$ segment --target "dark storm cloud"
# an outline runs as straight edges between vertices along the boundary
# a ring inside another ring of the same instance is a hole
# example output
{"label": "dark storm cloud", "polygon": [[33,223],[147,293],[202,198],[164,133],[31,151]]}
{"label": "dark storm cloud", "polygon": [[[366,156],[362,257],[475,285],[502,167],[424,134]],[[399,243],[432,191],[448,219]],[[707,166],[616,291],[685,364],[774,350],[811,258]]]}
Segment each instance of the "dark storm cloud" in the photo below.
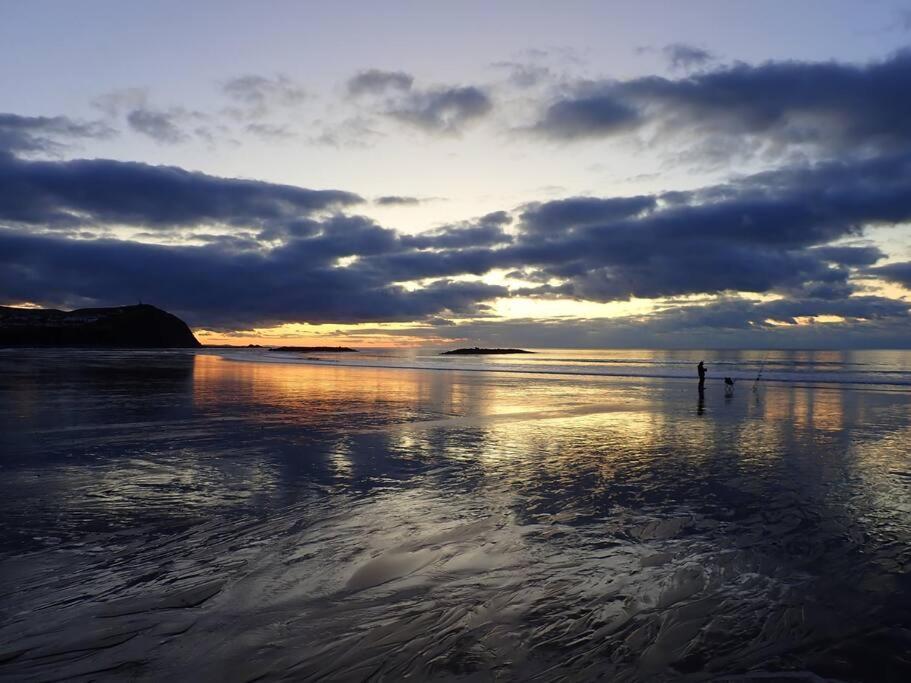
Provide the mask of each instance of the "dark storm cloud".
{"label": "dark storm cloud", "polygon": [[352,96],[384,94],[389,91],[408,91],[412,86],[414,79],[410,74],[400,71],[386,71],[375,69],[370,69],[358,73],[347,82],[347,90]]}
{"label": "dark storm cloud", "polygon": [[[683,313],[663,312],[648,320],[648,329],[659,335],[663,324],[716,326],[720,329],[766,329],[768,319],[786,322],[817,315],[839,316],[858,321],[896,320],[907,314],[904,302],[854,295],[853,277],[879,277],[899,281],[908,276],[901,264],[873,268],[883,254],[875,247],[848,243],[870,225],[894,225],[911,220],[911,153],[787,168],[744,177],[701,190],[629,197],[574,197],[526,205],[514,214],[502,211],[416,235],[403,235],[364,217],[333,213],[362,200],[354,194],[208,176],[171,167],[102,160],[30,161],[7,154],[0,157],[0,220],[15,227],[0,234],[0,300],[62,305],[109,304],[140,298],[174,310],[201,326],[231,328],[306,320],[314,322],[400,321],[486,315],[491,298],[512,295],[608,302],[638,297],[721,296],[725,302]],[[157,245],[92,237],[125,225],[153,228],[147,232],[202,243]],[[542,286],[513,290],[472,280],[501,268]],[[728,299],[733,292],[771,293],[785,298],[761,304]],[[67,230],[72,239],[34,233],[50,229]],[[230,235],[209,235],[211,225],[231,226]]]}
{"label": "dark storm cloud", "polygon": [[906,51],[886,60],[861,66],[837,63],[770,62],[756,66],[738,64],[675,80],[658,77],[648,77],[622,81],[584,82],[549,104],[533,130],[552,139],[575,140],[606,137],[635,131],[656,139],[684,135],[705,140],[729,140],[730,144],[742,144],[738,136],[752,136],[767,144],[809,146],[830,151],[862,150],[889,150],[911,143],[911,52]]}
{"label": "dark storm cloud", "polygon": [[[278,296],[287,282],[354,294],[358,282],[374,297],[394,293],[395,307],[378,306],[376,315],[387,319],[405,309],[404,300],[440,301],[440,284],[433,300],[420,289],[400,292],[396,283],[483,275],[495,269],[521,269],[526,279],[547,284],[515,294],[603,301],[746,291],[836,302],[852,295],[851,269],[868,267],[883,255],[874,246],[830,246],[830,242],[859,234],[863,224],[893,224],[911,218],[911,159],[899,156],[852,164],[826,164],[754,175],[733,183],[673,197],[570,198],[523,207],[519,224],[506,233],[511,216],[502,211],[419,235],[404,236],[359,216],[316,217],[312,213],[357,202],[354,195],[207,176],[178,169],[108,161],[35,162],[9,158],[0,163],[0,218],[41,226],[112,225],[132,224],[162,227],[228,224],[251,232],[209,239],[206,247],[142,247],[123,242],[79,242],[80,258],[67,266],[74,278],[52,285],[59,262],[43,271],[32,250],[29,264],[16,266],[12,250],[9,272],[44,273],[27,293],[16,289],[10,279],[3,299],[59,300],[65,290],[86,301],[100,296],[102,290],[82,285],[100,278],[110,285],[127,274],[129,259],[157,260],[173,248],[176,259],[217,290],[222,277],[255,284],[260,297]],[[253,308],[239,312],[242,300],[222,297],[203,309],[198,304],[203,292],[189,292],[181,305],[177,291],[163,291],[180,311],[197,311],[196,320],[253,319]],[[375,319],[356,301],[339,296],[318,313],[325,320],[334,306],[337,320]],[[125,266],[115,267],[116,259],[94,259],[93,243],[104,253],[122,253]],[[265,320],[295,319],[289,308],[264,312]],[[462,300],[469,293],[506,292],[460,285]],[[48,249],[62,251],[68,243],[47,241]],[[346,268],[337,268],[339,259],[353,258]],[[415,307],[430,316],[441,311]]]}
{"label": "dark storm cloud", "polygon": [[904,262],[899,262],[871,269],[867,272],[877,277],[899,284],[908,289],[911,289],[911,260]]}
{"label": "dark storm cloud", "polygon": [[555,279],[561,282],[539,290],[538,295],[571,296],[593,302],[740,291],[826,298],[851,295],[851,269],[868,265],[883,255],[874,247],[828,246],[834,241],[859,235],[866,224],[890,225],[911,219],[911,156],[899,156],[852,164],[832,163],[755,175],[733,183],[675,196],[673,202],[650,196],[606,199],[587,197],[569,198],[525,207],[512,239],[499,240],[499,231],[449,232],[402,238],[402,246],[435,251],[392,250],[360,260],[355,268],[367,273],[384,273],[399,281],[485,273],[493,269],[522,269],[541,281]]}
{"label": "dark storm cloud", "polygon": [[833,291],[847,281],[851,267],[867,266],[883,256],[876,247],[826,246],[832,241],[859,234],[865,224],[893,225],[911,219],[911,154],[853,164],[833,163],[760,174],[733,183],[675,197],[674,203],[664,203],[661,198],[639,197],[611,200],[583,197],[545,203],[526,209],[516,243],[497,253],[504,266],[526,267],[534,265],[547,275],[565,280],[576,297],[604,301],[638,297],[673,296],[727,291],[784,292],[802,291],[809,285]]}
{"label": "dark storm cloud", "polygon": [[571,96],[558,99],[548,106],[540,120],[531,128],[535,132],[552,139],[571,140],[612,136],[622,133],[635,131],[643,122],[643,115],[633,106],[611,92],[609,88],[589,85],[578,86]]}
{"label": "dark storm cloud", "polygon": [[815,248],[812,253],[825,260],[835,263],[856,267],[872,265],[886,256],[877,246],[830,246],[823,247]]}
{"label": "dark storm cloud", "polygon": [[111,304],[142,298],[184,315],[193,323],[211,327],[234,328],[291,321],[337,322],[414,320],[440,313],[471,315],[485,311],[484,301],[506,293],[505,288],[480,283],[439,281],[412,293],[383,279],[332,266],[333,252],[350,252],[363,247],[363,242],[347,248],[324,248],[346,242],[350,234],[333,241],[316,238],[293,243],[266,253],[240,252],[217,245],[169,247],[114,240],[74,240],[26,235],[0,230],[0,290],[4,299],[54,302],[62,305]]}
{"label": "dark storm cloud", "polygon": [[46,117],[30,117],[7,113],[0,113],[0,156],[5,152],[19,154],[42,153],[55,153],[63,147],[61,140],[76,141],[83,139],[96,139],[110,137],[114,132],[104,124],[97,122],[79,122],[64,116]]}
{"label": "dark storm cloud", "polygon": [[446,227],[412,236],[403,236],[401,240],[402,246],[417,249],[462,249],[473,247],[500,245],[512,242],[513,237],[504,231],[502,226],[511,222],[511,217],[505,212],[496,212],[483,217],[473,224],[469,223]]}
{"label": "dark storm cloud", "polygon": [[351,205],[362,201],[356,194],[338,191],[319,191],[257,181],[222,178],[172,167],[106,160],[27,161],[8,156],[0,156],[0,220],[39,224],[47,227],[68,226],[78,222],[86,224],[124,224],[169,227],[207,223],[241,224],[259,226],[290,221],[304,214]]}
{"label": "dark storm cloud", "polygon": [[715,56],[707,50],[690,45],[681,43],[674,43],[664,47],[662,52],[668,61],[670,67],[675,70],[689,70],[698,67],[704,66],[714,60]]}
{"label": "dark storm cloud", "polygon": [[432,133],[447,134],[459,134],[466,125],[487,115],[493,108],[492,101],[484,91],[474,86],[464,87],[442,87],[423,90],[412,90],[405,96],[393,103],[385,113],[400,121]]}
{"label": "dark storm cloud", "polygon": [[567,230],[586,225],[601,223],[631,217],[654,208],[656,204],[656,197],[646,196],[611,198],[580,197],[531,205],[522,213],[522,219],[527,230],[531,232],[547,233],[553,231]]}
{"label": "dark storm cloud", "polygon": [[721,300],[704,305],[686,306],[665,311],[656,316],[653,323],[657,328],[685,330],[696,328],[735,329],[749,329],[757,327],[773,327],[777,324],[798,324],[798,319],[822,316],[835,316],[848,319],[876,320],[891,319],[910,320],[908,315],[911,304],[897,300],[873,296],[859,296],[841,300],[809,298],[805,299],[783,299],[758,303],[742,299]]}

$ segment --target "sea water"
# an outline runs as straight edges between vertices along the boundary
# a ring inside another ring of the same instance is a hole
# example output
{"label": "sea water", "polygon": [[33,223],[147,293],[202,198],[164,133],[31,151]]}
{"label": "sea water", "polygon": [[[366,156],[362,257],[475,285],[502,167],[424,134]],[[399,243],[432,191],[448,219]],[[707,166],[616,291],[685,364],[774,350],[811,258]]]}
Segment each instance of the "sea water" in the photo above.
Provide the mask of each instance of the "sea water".
{"label": "sea water", "polygon": [[[0,677],[5,680],[110,679],[250,680],[473,679],[738,680],[760,678],[902,681],[911,677],[911,461],[910,353],[904,352],[542,351],[530,356],[464,357],[386,350],[318,358],[255,349],[184,352],[1,351],[0,368]],[[710,373],[705,392],[697,392],[694,363],[704,359]],[[724,395],[722,376],[737,378],[734,395]]]}

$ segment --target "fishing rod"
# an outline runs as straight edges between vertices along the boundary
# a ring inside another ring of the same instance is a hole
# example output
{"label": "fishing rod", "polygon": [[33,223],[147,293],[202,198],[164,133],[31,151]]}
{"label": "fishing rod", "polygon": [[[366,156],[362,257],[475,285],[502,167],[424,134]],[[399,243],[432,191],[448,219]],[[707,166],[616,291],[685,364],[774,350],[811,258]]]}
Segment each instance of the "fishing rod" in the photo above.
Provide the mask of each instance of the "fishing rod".
{"label": "fishing rod", "polygon": [[764,365],[768,354],[766,353],[763,357],[758,373],[755,379],[752,387],[752,391],[756,393],[758,383],[762,375],[764,369]]}

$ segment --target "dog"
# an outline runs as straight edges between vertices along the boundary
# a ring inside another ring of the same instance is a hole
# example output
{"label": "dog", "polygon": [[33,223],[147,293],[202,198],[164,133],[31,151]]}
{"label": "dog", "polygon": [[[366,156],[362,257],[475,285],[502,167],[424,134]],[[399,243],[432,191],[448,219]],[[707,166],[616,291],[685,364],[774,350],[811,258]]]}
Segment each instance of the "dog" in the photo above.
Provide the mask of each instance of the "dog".
{"label": "dog", "polygon": [[725,391],[725,395],[729,396],[733,395],[734,390],[735,380],[729,377],[724,377]]}

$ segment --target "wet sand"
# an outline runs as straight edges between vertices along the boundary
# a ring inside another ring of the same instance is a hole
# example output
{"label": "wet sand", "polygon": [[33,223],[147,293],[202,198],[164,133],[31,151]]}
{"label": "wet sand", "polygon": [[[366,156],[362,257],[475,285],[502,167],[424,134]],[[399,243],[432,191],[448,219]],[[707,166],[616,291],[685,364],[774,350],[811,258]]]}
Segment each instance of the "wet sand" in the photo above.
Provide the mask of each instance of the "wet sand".
{"label": "wet sand", "polygon": [[693,382],[667,379],[553,376],[236,362],[205,354],[45,352],[0,353],[0,680],[276,680],[449,679],[766,680],[771,671],[795,680],[905,681],[911,677],[911,461],[911,396],[905,391],[868,387],[763,385],[757,395],[739,387],[732,398],[710,385],[701,404]]}

